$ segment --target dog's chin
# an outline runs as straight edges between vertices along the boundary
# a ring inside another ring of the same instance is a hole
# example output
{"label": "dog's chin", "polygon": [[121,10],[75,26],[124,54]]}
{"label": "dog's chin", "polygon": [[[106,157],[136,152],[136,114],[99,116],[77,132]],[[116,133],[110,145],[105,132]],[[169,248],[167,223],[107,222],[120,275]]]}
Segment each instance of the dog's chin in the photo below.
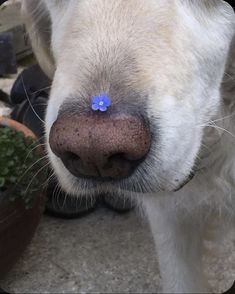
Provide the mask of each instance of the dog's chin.
{"label": "dog's chin", "polygon": [[[105,193],[120,194],[120,195],[127,194],[135,196],[141,195],[146,196],[149,194],[157,194],[163,192],[168,192],[174,194],[174,192],[181,190],[184,187],[192,180],[194,174],[189,171],[187,172],[178,172],[182,176],[179,178],[176,174],[172,179],[168,178],[164,178],[156,175],[157,173],[153,171],[149,174],[144,173],[140,170],[136,170],[133,175],[128,178],[117,180],[106,180],[91,178],[78,178],[72,175],[58,159],[55,155],[49,152],[50,156],[50,160],[53,168],[58,180],[59,184],[64,191],[72,196],[87,196],[85,195],[93,196]],[[179,180],[177,181],[175,180],[175,176]],[[161,177],[161,181],[159,180]]]}
{"label": "dog's chin", "polygon": [[185,179],[178,183],[174,185],[169,183],[165,185],[158,185],[154,182],[147,182],[141,183],[139,179],[134,177],[134,176],[130,178],[116,181],[106,181],[91,179],[77,178],[75,177],[67,171],[65,175],[57,174],[58,180],[61,186],[64,191],[72,196],[79,196],[84,197],[88,195],[90,196],[94,196],[108,193],[127,196],[137,196],[135,197],[157,194],[163,192],[168,192],[174,194],[174,192],[177,192],[187,185],[194,177],[194,173],[191,173],[185,177]]}

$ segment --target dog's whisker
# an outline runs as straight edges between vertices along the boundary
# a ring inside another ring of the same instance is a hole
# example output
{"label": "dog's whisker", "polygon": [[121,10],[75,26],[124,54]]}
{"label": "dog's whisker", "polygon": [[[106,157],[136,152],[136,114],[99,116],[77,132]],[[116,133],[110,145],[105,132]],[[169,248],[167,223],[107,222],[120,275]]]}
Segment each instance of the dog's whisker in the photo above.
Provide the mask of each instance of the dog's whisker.
{"label": "dog's whisker", "polygon": [[64,194],[64,198],[63,203],[61,209],[64,209],[66,206],[67,200],[69,193],[67,192],[65,193]]}
{"label": "dog's whisker", "polygon": [[50,162],[47,163],[38,170],[30,181],[24,192],[26,195],[28,191],[30,187],[30,186],[33,182],[35,178],[39,173],[43,171],[43,169],[46,169],[50,164]]}
{"label": "dog's whisker", "polygon": [[52,201],[52,205],[55,210],[56,207],[56,202],[58,205],[57,197],[58,193],[60,186],[59,188],[59,183],[57,182],[55,187],[54,187],[51,199]]}
{"label": "dog's whisker", "polygon": [[[27,169],[19,179],[18,182],[20,182],[23,178],[31,169],[42,161],[46,159],[44,158],[48,158],[48,156],[46,155],[40,158],[29,167]],[[50,162],[47,163],[50,164]]]}
{"label": "dog's whisker", "polygon": [[228,134],[234,138],[235,138],[235,135],[226,129],[222,127],[216,126],[218,125],[215,125],[211,124],[213,125],[207,124],[209,125],[203,125],[203,127],[207,127],[217,129],[219,131],[220,131],[224,132]]}
{"label": "dog's whisker", "polygon": [[[227,72],[225,72],[224,75],[229,77],[231,79],[229,80],[235,81],[235,79],[232,75]],[[226,83],[228,81],[223,81],[223,83]]]}
{"label": "dog's whisker", "polygon": [[201,145],[201,147],[205,149],[210,152],[212,152],[212,149],[202,142]]}
{"label": "dog's whisker", "polygon": [[51,174],[52,175],[48,174],[48,178],[47,178],[42,186],[45,188],[46,187],[47,187],[51,180],[52,180],[56,179],[56,175],[54,171],[52,170],[51,169]]}
{"label": "dog's whisker", "polygon": [[41,119],[41,118],[35,110],[33,106],[31,101],[30,100],[26,87],[24,81],[23,76],[21,76],[22,83],[25,94],[29,104],[32,110],[38,119],[44,124],[45,124],[45,121]]}
{"label": "dog's whisker", "polygon": [[218,122],[229,119],[235,116],[235,113],[232,113],[232,114],[219,118],[219,119],[211,120],[209,121],[213,123]]}
{"label": "dog's whisker", "polygon": [[[33,92],[32,93],[32,94],[36,94],[46,90],[50,90],[52,87],[53,86],[46,86],[48,87],[41,88]],[[45,105],[47,105],[46,102]]]}
{"label": "dog's whisker", "polygon": [[25,159],[25,161],[26,161],[31,153],[35,150],[39,148],[48,145],[45,143],[42,143],[38,144],[33,148],[29,151]]}
{"label": "dog's whisker", "polygon": [[41,144],[40,142],[44,137],[44,135],[34,140],[33,141],[28,147],[30,149],[33,144],[34,148],[36,146],[34,145]]}

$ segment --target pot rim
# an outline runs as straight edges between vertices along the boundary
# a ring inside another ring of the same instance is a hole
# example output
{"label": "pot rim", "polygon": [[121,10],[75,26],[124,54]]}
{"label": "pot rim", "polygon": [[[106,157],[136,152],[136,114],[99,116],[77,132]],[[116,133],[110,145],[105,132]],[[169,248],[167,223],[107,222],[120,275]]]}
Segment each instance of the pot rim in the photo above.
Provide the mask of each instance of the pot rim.
{"label": "pot rim", "polygon": [[1,126],[6,127],[8,127],[24,134],[25,137],[30,137],[35,140],[37,140],[37,138],[35,134],[28,128],[24,125],[14,120],[4,116],[0,116],[0,128]]}

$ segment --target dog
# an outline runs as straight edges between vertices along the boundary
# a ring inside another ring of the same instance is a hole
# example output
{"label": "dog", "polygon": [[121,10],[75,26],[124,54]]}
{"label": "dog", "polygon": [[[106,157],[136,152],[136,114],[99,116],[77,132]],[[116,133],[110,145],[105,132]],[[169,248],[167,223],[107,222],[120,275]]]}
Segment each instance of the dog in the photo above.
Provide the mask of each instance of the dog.
{"label": "dog", "polygon": [[229,4],[221,0],[52,0],[23,0],[22,11],[35,54],[42,69],[53,80],[45,123],[45,133],[49,160],[61,186],[66,192],[75,196],[90,197],[100,193],[114,193],[133,198],[144,208],[155,240],[164,293],[202,293],[211,292],[202,269],[203,244],[209,229],[216,228],[219,234],[234,226],[235,212],[235,150],[234,146],[235,122],[235,91],[233,100],[229,94],[231,83],[222,80],[229,77],[234,65],[229,66],[228,58],[234,34],[234,12]]}

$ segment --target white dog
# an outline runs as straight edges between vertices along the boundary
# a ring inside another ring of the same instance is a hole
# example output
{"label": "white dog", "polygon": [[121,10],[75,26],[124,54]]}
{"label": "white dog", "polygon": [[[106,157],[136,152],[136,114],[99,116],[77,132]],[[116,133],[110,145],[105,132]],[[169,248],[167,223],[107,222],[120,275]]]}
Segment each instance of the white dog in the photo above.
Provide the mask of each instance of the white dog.
{"label": "white dog", "polygon": [[227,99],[226,89],[222,100],[220,90],[230,46],[234,32],[234,13],[229,4],[220,0],[23,0],[23,11],[35,53],[42,68],[53,80],[46,118],[47,149],[51,163],[62,187],[72,195],[89,196],[104,192],[128,195],[138,200],[145,208],[155,240],[163,283],[163,292],[168,293],[204,293],[210,291],[202,270],[203,241],[209,228],[213,225],[227,227],[234,225],[235,207],[235,150],[234,146],[235,114],[235,100]]}

